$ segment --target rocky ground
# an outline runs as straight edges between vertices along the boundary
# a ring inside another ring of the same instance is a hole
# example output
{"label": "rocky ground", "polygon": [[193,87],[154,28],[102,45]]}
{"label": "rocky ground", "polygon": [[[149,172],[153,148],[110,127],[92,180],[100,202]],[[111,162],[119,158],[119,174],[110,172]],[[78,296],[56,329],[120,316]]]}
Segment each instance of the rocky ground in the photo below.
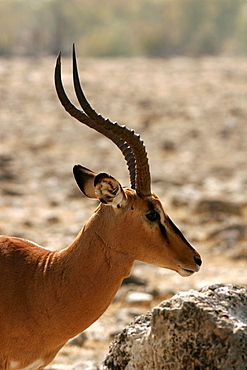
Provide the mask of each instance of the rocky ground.
{"label": "rocky ground", "polygon": [[[153,189],[160,197],[169,215],[201,254],[204,262],[201,271],[189,278],[183,278],[173,272],[138,263],[133,270],[132,281],[125,282],[107,312],[78,339],[63,348],[52,363],[52,367],[69,366],[80,363],[92,369],[101,363],[112,337],[137,315],[146,311],[178,291],[200,288],[209,283],[233,283],[247,286],[247,169],[247,59],[221,58],[208,58],[198,59],[177,58],[166,60],[138,59],[79,59],[79,67],[84,88],[91,103],[100,113],[132,128],[141,134],[146,143],[151,165]],[[121,155],[111,142],[70,118],[60,105],[55,94],[53,80],[54,58],[40,59],[0,59],[0,218],[0,233],[24,237],[53,250],[63,248],[71,242],[95,208],[97,202],[84,198],[77,188],[71,172],[73,165],[79,163],[96,171],[104,171],[110,173],[125,185],[129,183],[127,170]],[[75,102],[72,90],[70,59],[64,59],[63,64],[64,82],[69,94]]]}

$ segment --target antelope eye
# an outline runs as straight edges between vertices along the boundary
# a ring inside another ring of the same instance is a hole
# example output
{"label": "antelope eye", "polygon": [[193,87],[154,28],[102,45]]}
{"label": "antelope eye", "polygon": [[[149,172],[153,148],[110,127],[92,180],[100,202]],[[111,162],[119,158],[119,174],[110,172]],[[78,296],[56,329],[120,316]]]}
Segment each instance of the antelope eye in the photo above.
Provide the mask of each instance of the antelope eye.
{"label": "antelope eye", "polygon": [[153,222],[158,221],[160,220],[160,216],[158,212],[157,211],[153,211],[151,212],[147,214],[146,213],[146,217],[149,221]]}

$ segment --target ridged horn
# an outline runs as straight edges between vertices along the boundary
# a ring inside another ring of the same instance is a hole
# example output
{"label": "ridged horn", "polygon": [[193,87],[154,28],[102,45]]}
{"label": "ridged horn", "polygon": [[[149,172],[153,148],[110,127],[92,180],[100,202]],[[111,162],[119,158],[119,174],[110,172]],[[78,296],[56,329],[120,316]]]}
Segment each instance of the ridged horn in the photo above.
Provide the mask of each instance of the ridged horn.
{"label": "ridged horn", "polygon": [[74,118],[101,133],[112,140],[119,148],[122,152],[128,165],[132,187],[136,189],[137,193],[141,196],[147,196],[151,194],[151,180],[147,155],[143,141],[140,139],[140,135],[135,134],[134,130],[130,130],[125,126],[121,126],[116,122],[112,122],[108,119],[103,118],[101,115],[95,112],[86,99],[80,85],[76,62],[75,50],[73,48],[74,83],[77,96],[82,108],[84,112],[76,108],[71,102],[67,96],[63,87],[61,76],[61,53],[59,53],[56,64],[55,73],[55,84],[58,97],[65,110]]}
{"label": "ridged horn", "polygon": [[[83,110],[87,115],[91,119],[98,124],[100,129],[102,124],[102,118],[92,107],[88,101],[81,87],[77,65],[75,47],[73,43],[73,78],[74,86],[77,98],[80,105]],[[121,138],[115,135],[111,132],[104,130],[104,133],[96,129],[110,139],[116,144],[121,151],[127,163],[130,179],[131,186],[134,190],[136,186],[136,164],[134,155],[129,145]]]}

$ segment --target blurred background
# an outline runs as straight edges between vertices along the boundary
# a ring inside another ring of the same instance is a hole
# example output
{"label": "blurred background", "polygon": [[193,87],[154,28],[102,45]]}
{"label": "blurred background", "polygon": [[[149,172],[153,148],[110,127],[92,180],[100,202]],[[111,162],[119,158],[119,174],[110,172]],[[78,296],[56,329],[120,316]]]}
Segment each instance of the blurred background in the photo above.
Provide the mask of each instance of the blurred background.
{"label": "blurred background", "polygon": [[0,234],[14,235],[32,240],[52,250],[63,248],[71,243],[97,206],[97,202],[84,197],[77,188],[72,173],[73,164],[80,163],[96,172],[108,172],[125,185],[129,185],[127,168],[120,152],[110,141],[70,118],[59,103],[55,92],[53,78],[56,55],[61,49],[63,79],[67,93],[75,104],[71,72],[71,43],[76,42],[79,69],[84,90],[93,107],[104,116],[135,129],[144,139],[150,160],[153,190],[159,195],[167,212],[202,256],[203,264],[201,271],[188,278],[183,278],[173,272],[137,262],[130,280],[124,282],[108,311],[81,336],[62,349],[52,365],[70,366],[78,362],[87,363],[95,369],[99,366],[113,336],[135,317],[179,291],[200,288],[205,285],[215,283],[227,283],[247,285],[247,169],[247,2],[243,0],[175,0],[171,1],[157,0],[66,0],[0,0]]}
{"label": "blurred background", "polygon": [[160,0],[107,0],[103,1],[94,0],[0,0],[0,55],[19,55],[38,56],[57,54],[58,50],[62,50],[66,54],[70,54],[71,42],[76,42],[78,50],[84,55],[97,57],[108,56],[134,56],[165,57],[183,55],[195,56],[210,55],[247,55],[247,8],[245,0],[187,0],[183,1],[179,0],[168,1]]}

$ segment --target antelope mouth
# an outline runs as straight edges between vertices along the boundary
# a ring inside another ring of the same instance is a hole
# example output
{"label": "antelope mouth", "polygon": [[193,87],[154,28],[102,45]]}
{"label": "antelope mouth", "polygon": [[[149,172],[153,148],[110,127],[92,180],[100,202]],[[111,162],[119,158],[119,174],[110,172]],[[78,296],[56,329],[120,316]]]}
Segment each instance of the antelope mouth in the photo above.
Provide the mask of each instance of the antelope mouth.
{"label": "antelope mouth", "polygon": [[188,277],[190,276],[199,270],[200,269],[196,270],[192,270],[184,268],[183,268],[180,266],[178,266],[179,268],[178,272],[180,276],[184,277]]}

